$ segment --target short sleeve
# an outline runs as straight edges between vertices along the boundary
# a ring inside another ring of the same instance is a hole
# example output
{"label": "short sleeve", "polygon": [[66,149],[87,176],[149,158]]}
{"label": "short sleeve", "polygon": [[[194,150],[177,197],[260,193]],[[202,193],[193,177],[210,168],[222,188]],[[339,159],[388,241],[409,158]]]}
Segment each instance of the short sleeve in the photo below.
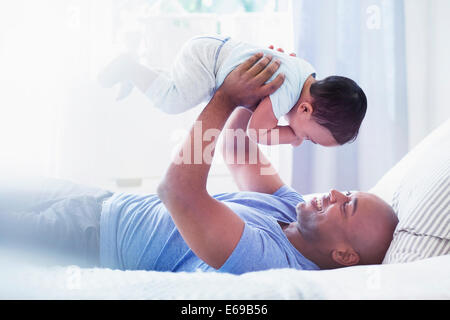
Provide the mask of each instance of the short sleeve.
{"label": "short sleeve", "polygon": [[[278,120],[288,113],[293,106],[295,105],[296,101],[292,90],[288,90],[291,88],[291,84],[285,83],[275,92],[269,96],[272,106],[272,110],[275,116]],[[288,79],[284,81],[289,81]]]}
{"label": "short sleeve", "polygon": [[282,63],[277,71],[271,79],[272,81],[278,73],[285,73],[285,80],[280,88],[269,96],[272,104],[272,109],[275,116],[278,120],[290,111],[298,101],[305,82],[310,75],[315,76],[316,73],[311,64],[304,60],[296,57],[286,57],[285,55],[281,55]]}
{"label": "short sleeve", "polygon": [[296,207],[299,202],[304,202],[304,200],[302,196],[296,191],[288,185],[284,185],[278,189],[273,195],[279,197],[288,202],[293,206]]}
{"label": "short sleeve", "polygon": [[249,223],[245,223],[244,230],[239,242],[227,260],[218,271],[236,274],[241,274],[246,272],[250,272],[270,269],[273,268],[285,268],[290,267],[285,252],[267,230],[256,227]]}

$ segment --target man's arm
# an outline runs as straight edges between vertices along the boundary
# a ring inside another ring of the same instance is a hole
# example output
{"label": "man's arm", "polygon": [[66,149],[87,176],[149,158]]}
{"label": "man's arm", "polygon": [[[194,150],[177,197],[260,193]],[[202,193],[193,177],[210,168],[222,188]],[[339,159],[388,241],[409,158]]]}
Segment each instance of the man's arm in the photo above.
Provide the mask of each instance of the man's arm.
{"label": "man's arm", "polygon": [[[197,256],[212,267],[219,268],[224,264],[238,243],[242,234],[244,226],[243,220],[225,205],[211,197],[206,190],[207,180],[218,135],[223,128],[229,116],[238,105],[252,107],[265,96],[270,94],[280,87],[284,80],[284,76],[279,76],[269,83],[265,84],[280,66],[278,62],[270,63],[270,59],[259,54],[252,57],[231,72],[206,107],[202,111],[181,148],[178,159],[182,159],[181,163],[177,161],[172,162],[158,188],[158,195],[169,211],[184,240]],[[202,157],[207,150],[206,158]]]}
{"label": "man's arm", "polygon": [[238,108],[233,112],[226,125],[225,136],[223,140],[222,152],[225,161],[236,184],[241,191],[252,191],[271,194],[278,190],[284,184],[277,172],[270,162],[260,150],[257,144],[248,138],[246,133],[246,129],[252,113],[244,108]]}

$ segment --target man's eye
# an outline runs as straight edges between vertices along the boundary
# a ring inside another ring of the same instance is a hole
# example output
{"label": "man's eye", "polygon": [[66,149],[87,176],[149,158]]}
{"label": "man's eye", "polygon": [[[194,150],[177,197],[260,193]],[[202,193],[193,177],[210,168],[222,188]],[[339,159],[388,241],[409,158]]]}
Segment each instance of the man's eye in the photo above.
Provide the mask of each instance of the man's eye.
{"label": "man's eye", "polygon": [[346,191],[345,195],[348,196],[352,195],[351,194],[351,192],[350,191]]}

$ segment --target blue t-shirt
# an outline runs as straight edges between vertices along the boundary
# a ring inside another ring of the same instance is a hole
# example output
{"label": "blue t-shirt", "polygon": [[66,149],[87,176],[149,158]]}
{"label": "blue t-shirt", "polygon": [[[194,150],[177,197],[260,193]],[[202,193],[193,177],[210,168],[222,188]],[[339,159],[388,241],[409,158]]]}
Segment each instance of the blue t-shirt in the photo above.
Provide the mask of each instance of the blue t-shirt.
{"label": "blue t-shirt", "polygon": [[266,55],[269,54],[281,61],[280,67],[268,81],[272,81],[279,73],[284,73],[285,80],[279,89],[269,96],[271,101],[274,114],[278,120],[292,109],[298,101],[305,82],[311,74],[315,78],[316,72],[312,65],[303,59],[273,50],[263,48],[246,43],[239,43],[230,53],[219,68],[216,77],[216,88],[220,87],[227,75],[239,65],[256,53],[262,52]]}
{"label": "blue t-shirt", "polygon": [[227,272],[235,274],[274,268],[291,268],[307,270],[316,270],[320,268],[297,251],[286,237],[277,221],[289,223],[296,220],[296,213],[295,208],[299,201],[304,201],[300,195],[288,186],[283,186],[273,194],[250,192],[222,193],[214,196],[215,199],[220,200],[244,220],[245,224],[244,230],[240,240],[232,253],[222,267],[217,270],[208,265],[196,256],[183,239],[175,225],[169,212],[156,195],[138,195],[119,193],[114,194],[103,206],[100,229],[100,266],[114,269],[131,270],[137,269],[174,272],[202,270]]}

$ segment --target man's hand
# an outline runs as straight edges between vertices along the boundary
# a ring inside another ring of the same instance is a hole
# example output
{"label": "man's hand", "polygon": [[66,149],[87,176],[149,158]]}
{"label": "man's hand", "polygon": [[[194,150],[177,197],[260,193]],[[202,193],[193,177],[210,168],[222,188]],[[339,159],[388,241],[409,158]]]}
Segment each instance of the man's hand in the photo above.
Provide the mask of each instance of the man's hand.
{"label": "man's hand", "polygon": [[253,110],[262,99],[276,91],[283,83],[285,78],[284,74],[279,74],[273,81],[266,83],[278,69],[280,65],[279,59],[272,62],[273,56],[265,56],[261,53],[257,53],[233,70],[225,79],[223,84],[216,92],[220,94],[235,106],[242,106]]}
{"label": "man's hand", "polygon": [[[280,52],[284,53],[284,49],[280,48],[275,49]],[[296,54],[295,53],[291,53],[288,55],[295,57],[296,57]],[[269,49],[275,50],[273,45],[271,45],[270,44]]]}

